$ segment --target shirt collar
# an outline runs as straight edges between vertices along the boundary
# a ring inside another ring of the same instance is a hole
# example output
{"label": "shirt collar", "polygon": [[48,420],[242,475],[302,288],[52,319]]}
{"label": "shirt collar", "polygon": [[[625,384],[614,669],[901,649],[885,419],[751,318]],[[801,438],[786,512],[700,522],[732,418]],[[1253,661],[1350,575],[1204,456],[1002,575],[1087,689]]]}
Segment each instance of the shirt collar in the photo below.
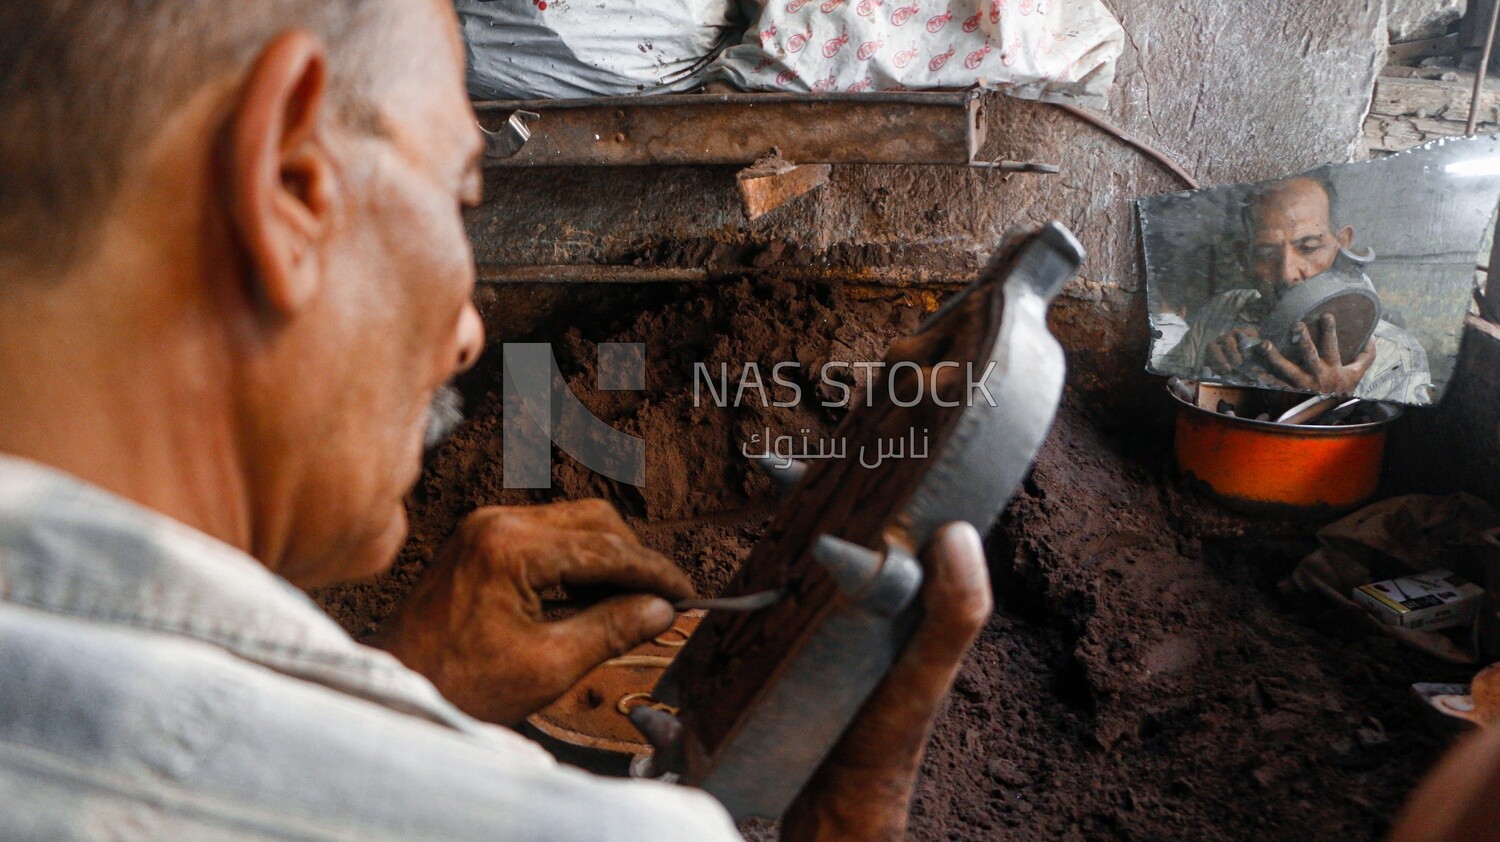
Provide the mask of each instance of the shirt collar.
{"label": "shirt collar", "polygon": [[197,530],[68,475],[22,459],[0,456],[0,600],[89,621],[194,638],[276,671],[315,682],[466,731],[476,724],[444,700],[431,684],[386,653],[356,643],[306,595],[247,554]]}

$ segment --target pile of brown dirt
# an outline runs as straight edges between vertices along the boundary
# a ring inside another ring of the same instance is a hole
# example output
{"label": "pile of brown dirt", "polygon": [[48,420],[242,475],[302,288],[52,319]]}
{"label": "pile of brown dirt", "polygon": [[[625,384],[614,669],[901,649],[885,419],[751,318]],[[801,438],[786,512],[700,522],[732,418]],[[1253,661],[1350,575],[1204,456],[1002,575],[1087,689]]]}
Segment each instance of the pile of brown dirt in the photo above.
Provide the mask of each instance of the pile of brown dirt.
{"label": "pile of brown dirt", "polygon": [[[1313,525],[1241,519],[1178,492],[1168,475],[1163,435],[1106,435],[1082,408],[1066,404],[1034,471],[989,540],[999,607],[959,677],[930,746],[911,825],[914,839],[1292,836],[1298,838],[1369,838],[1384,830],[1409,789],[1447,743],[1409,698],[1412,681],[1461,679],[1462,673],[1377,636],[1354,635],[1346,618],[1282,600],[1273,585],[1309,547]],[[412,537],[394,570],[377,582],[322,591],[321,602],[356,636],[376,628],[460,517],[477,507],[599,495],[616,503],[647,542],[684,565],[704,593],[715,593],[747,555],[775,504],[770,483],[746,465],[739,448],[755,432],[822,434],[837,423],[843,411],[819,406],[818,373],[824,361],[879,361],[888,342],[913,330],[925,308],[891,296],[749,279],[715,285],[590,290],[588,308],[568,308],[566,331],[543,319],[517,331],[507,321],[521,304],[493,291],[481,301],[494,342],[557,337],[554,352],[576,395],[604,422],[647,441],[647,482],[640,489],[605,479],[557,453],[551,490],[502,489],[500,371],[493,353],[461,385],[473,410],[454,438],[434,454],[410,502]],[[728,366],[730,383],[753,360],[767,376],[776,363],[794,361],[805,401],[795,408],[764,406],[757,397],[727,408],[693,395],[694,363]],[[646,390],[638,392],[595,391],[595,342],[645,343]]]}
{"label": "pile of brown dirt", "polygon": [[1131,458],[1075,408],[1065,407],[1031,477],[990,540],[1001,607],[968,660],[934,739],[914,819],[916,838],[1375,838],[1385,830],[1416,780],[1435,760],[1448,741],[1416,703],[1408,686],[1415,681],[1462,679],[1462,671],[1406,649],[1337,613],[1279,598],[1274,585],[1310,547],[1313,525],[1237,518],[1176,490],[1159,457]]}

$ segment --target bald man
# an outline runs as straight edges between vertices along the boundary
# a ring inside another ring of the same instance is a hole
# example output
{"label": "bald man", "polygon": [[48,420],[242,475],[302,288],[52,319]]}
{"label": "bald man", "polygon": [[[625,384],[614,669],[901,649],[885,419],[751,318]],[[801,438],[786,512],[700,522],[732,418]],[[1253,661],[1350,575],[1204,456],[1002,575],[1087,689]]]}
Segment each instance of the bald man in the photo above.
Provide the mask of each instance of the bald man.
{"label": "bald man", "polygon": [[[479,510],[465,522],[369,647],[350,639],[301,590],[386,570],[406,535],[404,500],[417,476],[435,394],[478,357],[484,337],[471,297],[476,277],[461,212],[480,200],[482,140],[464,89],[464,48],[446,0],[28,0],[0,3],[0,839],[735,839],[727,813],[706,793],[658,782],[602,779],[560,765],[507,727],[556,698],[591,668],[666,630],[691,584],[669,560],[642,546],[611,506],[598,501]],[[896,838],[903,832],[917,768],[934,713],[992,605],[978,534],[956,524],[926,550],[925,618],[909,648],[784,818],[787,838]],[[591,584],[621,593],[567,620],[548,621],[538,593],[559,584]]]}
{"label": "bald man", "polygon": [[1223,292],[1189,315],[1187,332],[1181,342],[1163,358],[1162,366],[1180,371],[1207,372],[1218,377],[1323,394],[1351,394],[1364,398],[1418,404],[1432,403],[1432,388],[1425,350],[1410,334],[1385,319],[1379,321],[1366,348],[1346,365],[1338,353],[1337,325],[1333,315],[1324,315],[1316,335],[1300,322],[1294,327],[1297,352],[1284,357],[1269,337],[1260,336],[1260,323],[1288,291],[1331,268],[1341,249],[1351,248],[1355,234],[1351,225],[1336,226],[1335,192],[1325,178],[1298,175],[1263,187],[1249,201],[1248,225],[1250,237],[1248,260],[1256,287]]}

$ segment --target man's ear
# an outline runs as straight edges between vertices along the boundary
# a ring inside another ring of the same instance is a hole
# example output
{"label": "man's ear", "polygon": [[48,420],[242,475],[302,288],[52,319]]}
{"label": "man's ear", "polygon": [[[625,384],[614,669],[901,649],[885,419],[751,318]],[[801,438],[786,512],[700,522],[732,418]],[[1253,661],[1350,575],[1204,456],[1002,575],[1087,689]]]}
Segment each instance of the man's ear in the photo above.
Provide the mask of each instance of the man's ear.
{"label": "man's ear", "polygon": [[1336,232],[1336,237],[1342,248],[1348,249],[1352,246],[1354,231],[1351,225],[1345,225]]}
{"label": "man's ear", "polygon": [[288,31],[272,40],[260,55],[245,80],[241,99],[229,118],[224,172],[230,196],[230,217],[251,265],[249,292],[257,302],[282,318],[295,314],[316,293],[320,272],[316,262],[317,248],[331,226],[337,188],[333,166],[321,134],[321,118],[326,91],[326,55],[322,43],[304,31]]}

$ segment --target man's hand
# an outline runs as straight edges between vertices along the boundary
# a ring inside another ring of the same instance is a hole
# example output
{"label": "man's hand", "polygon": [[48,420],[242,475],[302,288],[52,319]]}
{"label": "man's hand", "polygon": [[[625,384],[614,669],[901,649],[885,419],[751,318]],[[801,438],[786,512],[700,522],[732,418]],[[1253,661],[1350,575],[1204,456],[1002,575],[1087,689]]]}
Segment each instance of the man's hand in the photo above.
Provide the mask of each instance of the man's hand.
{"label": "man's hand", "polygon": [[1363,350],[1348,366],[1341,363],[1336,321],[1332,313],[1324,313],[1319,320],[1320,340],[1315,344],[1305,323],[1298,321],[1293,328],[1293,339],[1304,362],[1299,366],[1281,355],[1271,341],[1262,342],[1259,348],[1270,370],[1260,378],[1263,383],[1322,394],[1352,394],[1365,374],[1373,364],[1376,352],[1373,337]]}
{"label": "man's hand", "polygon": [[[482,508],[470,514],[430,565],[402,605],[368,643],[388,651],[431,681],[447,699],[476,718],[509,726],[551,703],[594,667],[668,630],[676,616],[668,601],[694,596],[689,578],[667,558],[641,545],[611,505],[598,499],[535,506]],[[646,593],[610,597],[566,619],[550,622],[543,615],[541,591],[558,586],[610,587]]]}
{"label": "man's hand", "polygon": [[970,524],[958,522],[945,526],[924,554],[925,577],[921,595],[924,616],[912,641],[783,818],[782,838],[788,840],[840,839],[893,840],[904,838],[915,779],[934,719],[966,653],[994,609],[980,536]]}
{"label": "man's hand", "polygon": [[1241,349],[1244,340],[1252,340],[1251,344],[1258,343],[1259,337],[1258,329],[1254,327],[1237,327],[1228,331],[1209,343],[1204,361],[1213,373],[1220,375],[1229,375],[1240,371],[1246,361]]}

